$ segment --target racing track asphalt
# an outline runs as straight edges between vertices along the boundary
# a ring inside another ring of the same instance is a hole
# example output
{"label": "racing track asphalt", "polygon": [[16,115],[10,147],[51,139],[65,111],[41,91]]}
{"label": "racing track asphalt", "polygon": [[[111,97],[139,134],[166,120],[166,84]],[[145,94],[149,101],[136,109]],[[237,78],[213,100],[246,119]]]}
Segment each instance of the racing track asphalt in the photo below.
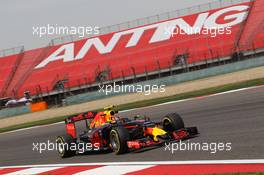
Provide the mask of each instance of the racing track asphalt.
{"label": "racing track asphalt", "polygon": [[64,133],[64,124],[59,124],[39,127],[37,128],[15,132],[0,134],[0,166],[22,165],[43,164],[77,163],[108,162],[146,161],[165,161],[188,160],[210,160],[241,159],[264,159],[264,87],[263,87],[203,98],[199,98],[188,101],[138,109],[122,113],[122,116],[132,116],[136,114],[141,114],[149,116],[152,120],[158,120],[167,113],[177,111],[184,119],[186,126],[197,126],[200,132],[200,136],[189,140],[189,142],[197,143],[232,142],[232,151],[220,151],[214,154],[207,151],[178,151],[172,154],[163,147],[137,152],[128,153],[123,155],[115,155],[114,153],[94,154],[93,153],[75,156],[75,157],[64,159],[59,158],[56,151],[47,151],[41,154],[36,151],[32,151],[32,147],[33,142],[47,142],[47,140],[54,141],[56,136]]}

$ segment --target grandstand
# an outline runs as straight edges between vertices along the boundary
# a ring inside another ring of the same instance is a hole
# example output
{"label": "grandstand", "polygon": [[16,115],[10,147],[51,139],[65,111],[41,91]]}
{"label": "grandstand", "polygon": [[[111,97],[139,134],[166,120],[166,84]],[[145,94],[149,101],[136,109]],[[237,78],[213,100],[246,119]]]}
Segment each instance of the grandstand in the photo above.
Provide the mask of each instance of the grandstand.
{"label": "grandstand", "polygon": [[[157,15],[150,17],[112,26],[101,28],[99,36],[94,36],[84,39],[80,39],[75,36],[71,36],[54,39],[45,47],[26,51],[21,47],[11,50],[7,50],[0,52],[0,98],[21,98],[27,90],[35,99],[43,98],[51,104],[59,101],[69,95],[71,95],[98,90],[98,83],[110,84],[114,82],[128,84],[182,73],[235,62],[256,57],[263,54],[264,48],[264,0],[220,0],[211,3]],[[215,25],[227,27],[230,27],[230,33],[212,36],[208,34],[194,33],[177,34],[173,36],[165,34],[165,27],[172,26],[182,27],[179,24],[187,25],[197,27],[201,29]]]}

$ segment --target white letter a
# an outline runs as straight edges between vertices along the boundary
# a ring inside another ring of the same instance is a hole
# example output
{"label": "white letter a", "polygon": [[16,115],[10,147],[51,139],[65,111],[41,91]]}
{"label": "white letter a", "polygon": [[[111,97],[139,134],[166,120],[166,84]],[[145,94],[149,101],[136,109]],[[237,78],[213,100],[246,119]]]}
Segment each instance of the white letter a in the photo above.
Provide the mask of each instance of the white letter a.
{"label": "white letter a", "polygon": [[[69,43],[71,44],[64,45],[62,46],[54,52],[47,58],[40,63],[40,64],[35,67],[35,69],[41,68],[45,67],[48,63],[62,59],[65,62],[73,61],[74,59],[74,43]],[[61,53],[65,52],[64,53],[64,54]]]}

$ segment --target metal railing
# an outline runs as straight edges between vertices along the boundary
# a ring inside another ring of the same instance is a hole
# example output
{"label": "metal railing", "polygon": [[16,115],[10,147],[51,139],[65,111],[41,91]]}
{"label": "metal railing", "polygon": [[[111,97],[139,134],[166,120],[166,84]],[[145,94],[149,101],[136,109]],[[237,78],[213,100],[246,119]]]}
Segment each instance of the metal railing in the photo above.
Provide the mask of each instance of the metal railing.
{"label": "metal railing", "polygon": [[[202,12],[218,8],[222,8],[228,6],[246,2],[249,2],[253,0],[218,0],[213,2],[194,6],[192,7],[182,9],[164,13],[159,14],[147,17],[134,20],[117,24],[109,26],[101,27],[98,35],[87,35],[86,39],[87,38],[93,37],[109,33],[116,32],[129,29],[132,28],[141,26],[151,24],[162,21],[188,15]],[[48,45],[51,46],[72,42],[84,39],[83,37],[79,37],[78,35],[69,35],[67,36],[66,36],[55,38],[50,41]],[[24,51],[24,46],[18,46],[20,47],[16,47],[8,49],[0,50],[0,57],[3,57],[20,53],[20,52],[23,48]]]}
{"label": "metal railing", "polygon": [[0,51],[0,57],[11,56],[9,55],[19,54],[23,52],[24,52],[24,46],[19,46],[17,47],[12,48],[1,50]]}
{"label": "metal railing", "polygon": [[[92,34],[87,36],[86,38],[88,38],[97,36],[110,33],[115,32],[121,31],[145,25],[153,24],[154,23],[171,19],[187,15],[194,14],[207,11],[218,8],[221,8],[241,3],[249,2],[253,0],[219,0],[213,2],[199,5],[191,7],[173,11],[159,14],[147,17],[134,20],[109,26],[101,27],[100,30],[99,34],[94,35]],[[56,38],[51,40],[50,45],[57,45],[76,41],[84,39],[86,39],[82,37],[77,36],[79,35],[68,35],[70,36],[65,36]]]}

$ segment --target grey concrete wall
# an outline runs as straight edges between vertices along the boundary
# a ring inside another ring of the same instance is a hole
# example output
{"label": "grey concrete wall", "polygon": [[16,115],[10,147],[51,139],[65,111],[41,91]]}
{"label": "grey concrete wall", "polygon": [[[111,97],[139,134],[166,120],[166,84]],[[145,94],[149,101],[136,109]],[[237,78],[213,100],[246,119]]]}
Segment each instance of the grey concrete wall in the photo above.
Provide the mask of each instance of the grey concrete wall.
{"label": "grey concrete wall", "polygon": [[31,112],[30,111],[30,110],[28,106],[21,106],[19,107],[7,108],[0,110],[0,119],[7,117],[12,116],[23,114]]}

